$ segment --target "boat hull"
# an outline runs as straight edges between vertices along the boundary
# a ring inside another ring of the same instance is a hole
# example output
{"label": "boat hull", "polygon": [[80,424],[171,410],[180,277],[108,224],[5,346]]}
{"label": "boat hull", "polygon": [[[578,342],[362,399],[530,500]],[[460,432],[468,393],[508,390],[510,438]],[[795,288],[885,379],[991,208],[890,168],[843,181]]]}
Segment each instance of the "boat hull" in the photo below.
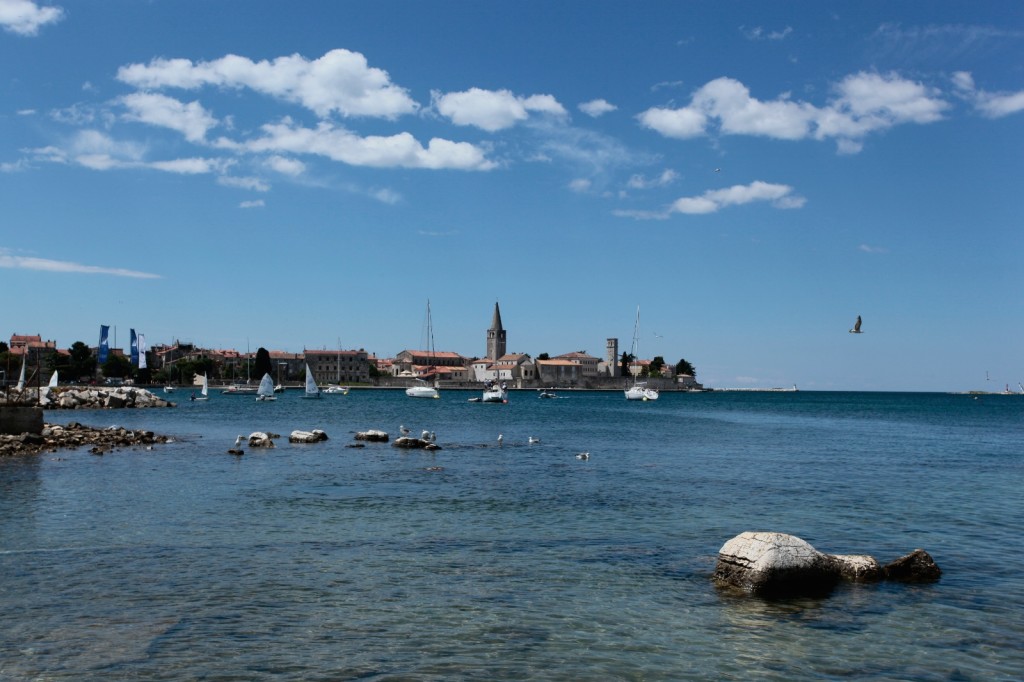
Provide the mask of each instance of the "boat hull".
{"label": "boat hull", "polygon": [[439,398],[439,393],[437,389],[429,386],[414,386],[406,389],[405,393],[408,397],[419,398]]}

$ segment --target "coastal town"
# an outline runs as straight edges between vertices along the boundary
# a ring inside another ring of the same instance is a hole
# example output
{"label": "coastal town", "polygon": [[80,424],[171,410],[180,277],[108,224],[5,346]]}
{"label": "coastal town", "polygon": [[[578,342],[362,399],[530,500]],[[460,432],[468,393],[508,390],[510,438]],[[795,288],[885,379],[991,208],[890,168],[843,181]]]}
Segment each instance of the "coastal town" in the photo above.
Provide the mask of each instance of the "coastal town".
{"label": "coastal town", "polygon": [[203,373],[213,385],[249,384],[269,372],[278,386],[299,386],[304,379],[307,367],[318,385],[354,385],[401,388],[422,382],[453,388],[469,388],[489,383],[503,383],[512,388],[552,387],[586,389],[614,389],[640,379],[660,390],[701,391],[693,366],[684,358],[673,364],[658,356],[651,359],[636,358],[628,349],[620,348],[619,338],[606,338],[603,356],[599,357],[581,349],[554,356],[507,351],[507,335],[497,301],[486,334],[484,355],[470,358],[453,351],[429,349],[405,349],[391,357],[380,357],[363,349],[305,349],[301,352],[261,349],[257,351],[207,348],[177,340],[148,346],[137,340],[133,329],[133,344],[129,355],[121,348],[108,347],[103,327],[99,345],[89,346],[80,341],[65,349],[54,340],[46,340],[40,335],[12,333],[9,344],[0,343],[0,384],[12,384],[23,366],[35,373],[29,384],[45,383],[57,371],[63,383],[102,381],[108,384],[130,383],[192,386]]}

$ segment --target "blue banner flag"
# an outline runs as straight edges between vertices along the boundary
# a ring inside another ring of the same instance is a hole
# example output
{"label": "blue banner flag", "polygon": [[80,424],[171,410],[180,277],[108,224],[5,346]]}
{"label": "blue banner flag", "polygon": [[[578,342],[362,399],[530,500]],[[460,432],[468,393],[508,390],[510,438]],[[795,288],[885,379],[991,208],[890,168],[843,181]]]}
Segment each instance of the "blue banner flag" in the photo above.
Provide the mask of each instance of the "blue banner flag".
{"label": "blue banner flag", "polygon": [[139,362],[139,349],[137,336],[135,330],[131,328],[130,333],[130,359],[132,366],[138,367]]}
{"label": "blue banner flag", "polygon": [[106,362],[109,350],[108,343],[108,337],[109,325],[101,325],[101,329],[98,352],[98,362],[101,366]]}

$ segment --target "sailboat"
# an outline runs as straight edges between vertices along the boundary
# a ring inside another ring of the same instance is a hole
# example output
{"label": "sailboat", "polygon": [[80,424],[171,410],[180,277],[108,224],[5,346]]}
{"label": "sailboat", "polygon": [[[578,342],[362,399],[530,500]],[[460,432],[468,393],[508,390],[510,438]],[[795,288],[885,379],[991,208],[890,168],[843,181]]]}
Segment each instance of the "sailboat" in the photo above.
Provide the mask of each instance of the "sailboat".
{"label": "sailboat", "polygon": [[58,371],[55,369],[48,383],[48,388],[52,389],[57,387],[58,383]]}
{"label": "sailboat", "polygon": [[27,348],[23,358],[23,359],[18,382],[15,388],[19,392],[23,391],[25,386],[26,378],[26,370],[27,354]]}
{"label": "sailboat", "polygon": [[[417,379],[417,384],[406,389],[406,395],[410,397],[419,398],[440,398],[435,375],[435,382],[433,386],[429,385],[425,380]],[[428,354],[432,362],[434,355],[434,348],[432,330],[432,324],[429,299],[427,302],[427,313],[426,322],[427,326]],[[434,365],[431,365],[432,370]]]}
{"label": "sailboat", "polygon": [[197,398],[194,394],[190,399],[193,401],[203,401],[208,400],[208,377],[206,373],[204,373],[202,380],[200,396]]}
{"label": "sailboat", "polygon": [[273,380],[270,374],[266,372],[260,383],[257,392],[256,401],[271,401],[276,400],[276,396],[274,394],[274,385]]}
{"label": "sailboat", "polygon": [[305,385],[305,391],[304,398],[320,398],[320,390],[307,363],[305,367],[306,372]]}
{"label": "sailboat", "polygon": [[[647,387],[646,383],[642,382],[637,382],[634,376],[632,385],[625,389],[625,398],[628,400],[640,400],[644,401],[655,400],[659,399],[659,391]],[[639,325],[640,311],[638,306],[631,351],[631,354],[635,359],[638,348]]]}

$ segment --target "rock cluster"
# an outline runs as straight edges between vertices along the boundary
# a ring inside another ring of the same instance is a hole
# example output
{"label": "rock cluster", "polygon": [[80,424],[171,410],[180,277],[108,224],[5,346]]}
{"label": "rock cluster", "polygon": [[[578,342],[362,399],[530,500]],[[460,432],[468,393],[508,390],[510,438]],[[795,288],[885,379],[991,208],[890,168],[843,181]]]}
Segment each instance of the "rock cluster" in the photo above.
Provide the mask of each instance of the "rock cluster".
{"label": "rock cluster", "polygon": [[133,387],[125,387],[109,388],[86,387],[82,388],[70,388],[42,389],[38,404],[46,409],[91,409],[104,408],[108,409],[127,408],[171,407],[175,404],[165,400],[145,389]]}
{"label": "rock cluster", "polygon": [[263,432],[254,432],[249,435],[248,440],[249,447],[258,448],[274,448],[275,446],[273,439],[281,436],[278,434]]}
{"label": "rock cluster", "polygon": [[389,435],[383,431],[370,429],[370,430],[356,433],[355,438],[356,440],[372,442],[389,442]]}
{"label": "rock cluster", "polygon": [[314,443],[329,440],[327,435],[323,430],[315,429],[311,431],[294,430],[289,436],[289,443]]}
{"label": "rock cluster", "polygon": [[91,445],[93,454],[102,454],[115,448],[140,446],[169,442],[171,438],[154,434],[152,431],[132,430],[114,426],[101,429],[86,426],[73,422],[65,426],[45,424],[41,434],[26,433],[15,435],[0,435],[0,456],[33,455],[41,452],[80,447]]}
{"label": "rock cluster", "polygon": [[717,583],[737,587],[751,593],[769,596],[786,595],[824,595],[842,580],[868,582],[886,579],[907,582],[927,582],[940,579],[941,572],[928,553],[920,549],[883,567],[872,557],[864,555],[831,555],[820,552],[800,538],[786,534],[770,532],[744,532],[728,541],[721,547],[713,578]]}

